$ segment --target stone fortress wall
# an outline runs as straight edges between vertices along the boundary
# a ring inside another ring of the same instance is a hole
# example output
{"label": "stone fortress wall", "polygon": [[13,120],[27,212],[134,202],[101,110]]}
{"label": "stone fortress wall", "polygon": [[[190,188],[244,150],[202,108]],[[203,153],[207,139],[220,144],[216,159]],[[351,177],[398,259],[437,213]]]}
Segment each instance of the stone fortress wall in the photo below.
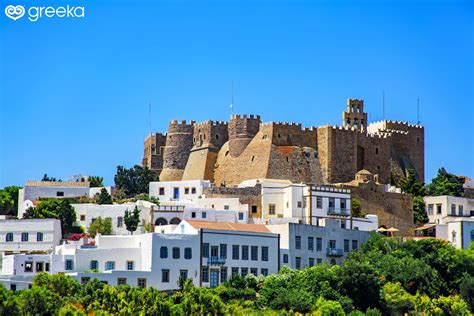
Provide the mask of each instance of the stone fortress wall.
{"label": "stone fortress wall", "polygon": [[378,175],[380,183],[388,183],[392,172],[404,175],[407,168],[414,169],[420,180],[424,181],[424,127],[403,122],[387,121],[371,123],[367,122],[367,114],[364,110],[364,100],[348,99],[341,126],[325,126],[304,128],[299,123],[268,122],[263,123],[259,115],[232,115],[229,122],[207,121],[202,123],[170,121],[167,135],[158,133],[152,134],[145,139],[144,157],[142,164],[159,173],[161,181],[201,179],[213,181],[216,185],[234,186],[245,180],[259,178],[288,179],[296,183],[300,182],[317,184],[350,182],[357,172],[364,169]]}

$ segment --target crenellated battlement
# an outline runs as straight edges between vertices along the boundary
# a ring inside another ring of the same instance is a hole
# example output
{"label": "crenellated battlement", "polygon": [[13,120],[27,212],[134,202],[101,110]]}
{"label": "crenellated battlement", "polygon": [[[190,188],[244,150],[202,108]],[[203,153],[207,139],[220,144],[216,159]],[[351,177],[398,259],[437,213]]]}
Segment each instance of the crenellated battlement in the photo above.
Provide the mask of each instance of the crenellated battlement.
{"label": "crenellated battlement", "polygon": [[246,119],[250,119],[261,120],[261,119],[260,115],[255,115],[251,114],[249,115],[245,114],[241,115],[237,114],[232,114],[231,116],[231,120]]}
{"label": "crenellated battlement", "polygon": [[207,121],[196,123],[193,125],[196,127],[215,126],[223,126],[227,127],[228,126],[228,122],[222,121],[207,120]]}

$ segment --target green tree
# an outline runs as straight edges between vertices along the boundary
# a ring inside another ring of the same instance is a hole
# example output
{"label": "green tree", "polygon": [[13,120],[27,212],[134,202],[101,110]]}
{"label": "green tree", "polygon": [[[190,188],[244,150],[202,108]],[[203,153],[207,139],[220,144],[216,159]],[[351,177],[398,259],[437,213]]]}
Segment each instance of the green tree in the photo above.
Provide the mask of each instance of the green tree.
{"label": "green tree", "polygon": [[359,198],[353,197],[352,196],[351,203],[351,208],[352,216],[362,218],[366,215],[362,213],[361,208],[361,202]]}
{"label": "green tree", "polygon": [[465,275],[460,285],[460,293],[461,297],[465,300],[469,307],[472,312],[474,312],[474,276],[470,275]]}
{"label": "green tree", "polygon": [[393,315],[403,315],[409,312],[414,308],[415,304],[415,298],[410,294],[404,290],[400,283],[395,283],[387,282],[383,287],[381,291],[381,297],[385,304],[387,308],[391,313]]}
{"label": "green tree", "polygon": [[321,315],[321,316],[325,315],[338,316],[342,316],[346,315],[340,303],[336,301],[327,300],[322,297],[320,297],[316,302],[316,311],[317,311],[316,315]]}
{"label": "green tree", "polygon": [[108,192],[106,188],[102,188],[100,192],[97,197],[97,203],[102,205],[103,204],[113,204],[112,198],[110,194]]}
{"label": "green tree", "polygon": [[3,215],[9,215],[16,216],[18,212],[18,193],[21,188],[22,187],[12,186],[8,186],[0,190],[0,214]]}
{"label": "green tree", "polygon": [[27,315],[54,315],[59,302],[55,297],[53,292],[45,288],[41,287],[33,287],[30,289],[22,290],[20,296],[20,306],[22,314]]}
{"label": "green tree", "polygon": [[60,220],[63,237],[67,236],[69,234],[74,230],[73,226],[76,221],[76,215],[75,210],[67,199],[44,199],[35,207],[31,207],[27,209],[23,216],[25,218],[54,218]]}
{"label": "green tree", "polygon": [[424,184],[420,181],[418,179],[414,170],[412,169],[408,169],[407,172],[406,177],[400,181],[402,182],[397,185],[406,193],[412,194],[414,196],[426,196]]}
{"label": "green tree", "polygon": [[432,179],[431,183],[426,187],[427,194],[431,196],[435,196],[446,195],[455,196],[459,197],[462,196],[464,191],[463,186],[464,182],[463,178],[447,172],[444,168],[440,168],[436,177]]}
{"label": "green tree", "polygon": [[429,220],[427,213],[425,209],[425,204],[424,200],[422,196],[414,196],[413,199],[413,209],[414,223],[417,224],[423,224],[428,222]]}
{"label": "green tree", "polygon": [[97,176],[90,176],[89,175],[88,180],[90,184],[90,187],[102,187],[104,186],[103,181],[103,177]]}
{"label": "green tree", "polygon": [[124,222],[128,231],[130,231],[133,236],[133,232],[137,230],[140,220],[140,210],[136,205],[133,211],[133,212],[127,210],[125,211]]}
{"label": "green tree", "polygon": [[98,232],[99,233],[103,235],[111,235],[112,233],[112,222],[110,218],[108,217],[104,219],[101,217],[99,217],[94,219],[90,225],[88,230],[90,235],[94,238]]}
{"label": "green tree", "polygon": [[118,189],[122,189],[127,197],[133,197],[139,194],[143,193],[147,193],[149,190],[149,183],[156,180],[156,177],[151,170],[146,167],[142,167],[138,165],[136,165],[129,169],[125,168],[122,166],[117,166],[117,172],[114,178],[115,183]]}
{"label": "green tree", "polygon": [[41,181],[48,181],[55,182],[59,182],[63,181],[61,179],[57,179],[53,177],[50,177],[46,174],[45,173]]}

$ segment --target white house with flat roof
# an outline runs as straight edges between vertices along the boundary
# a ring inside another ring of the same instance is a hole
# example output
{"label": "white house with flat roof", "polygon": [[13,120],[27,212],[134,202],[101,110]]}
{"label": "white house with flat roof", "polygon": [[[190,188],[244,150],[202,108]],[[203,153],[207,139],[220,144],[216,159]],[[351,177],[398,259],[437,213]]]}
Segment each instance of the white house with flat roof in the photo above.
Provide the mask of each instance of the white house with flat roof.
{"label": "white house with flat roof", "polygon": [[359,249],[361,245],[370,238],[370,233],[366,231],[346,229],[341,228],[338,220],[326,219],[323,226],[290,223],[270,225],[266,226],[269,230],[280,235],[281,240],[280,245],[281,251],[280,264],[288,266],[294,269],[300,269],[322,263],[340,264],[350,251]]}
{"label": "white house with flat roof", "polygon": [[6,220],[0,220],[0,253],[33,253],[37,253],[53,251],[55,246],[59,245],[60,241],[62,237],[60,221],[56,219],[10,219]]}
{"label": "white house with flat roof", "polygon": [[230,278],[232,273],[247,274],[262,274],[277,273],[278,267],[279,235],[271,233],[264,225],[194,221],[182,221],[179,225],[171,227],[163,233],[151,233],[136,235],[96,236],[95,239],[84,238],[77,242],[69,241],[57,247],[53,253],[46,255],[29,255],[19,254],[3,256],[3,263],[0,275],[0,282],[13,289],[27,288],[36,273],[43,272],[52,273],[65,273],[83,283],[91,279],[96,278],[111,285],[126,284],[144,287],[152,287],[162,290],[177,290],[179,278],[191,278],[196,286],[216,286]]}
{"label": "white house with flat roof", "polygon": [[439,224],[443,224],[448,221],[448,222],[456,218],[465,218],[474,217],[474,199],[472,199],[461,197],[448,196],[444,195],[445,196],[428,196],[424,197],[425,207],[429,219],[429,223]]}
{"label": "white house with flat roof", "polygon": [[174,181],[154,182],[150,182],[149,187],[149,196],[159,198],[161,202],[170,201],[190,201],[194,202],[203,196],[203,189],[211,186],[211,182],[208,180],[188,180],[184,181]]}
{"label": "white house with flat roof", "polygon": [[[93,197],[103,189],[104,187],[90,188],[90,182],[84,181],[27,181],[26,185],[21,189],[19,190],[18,209],[18,216],[19,218],[23,217],[23,213],[30,207],[34,205],[33,202],[38,200],[41,198],[72,198],[84,196]],[[111,195],[112,187],[105,187],[105,188]]]}

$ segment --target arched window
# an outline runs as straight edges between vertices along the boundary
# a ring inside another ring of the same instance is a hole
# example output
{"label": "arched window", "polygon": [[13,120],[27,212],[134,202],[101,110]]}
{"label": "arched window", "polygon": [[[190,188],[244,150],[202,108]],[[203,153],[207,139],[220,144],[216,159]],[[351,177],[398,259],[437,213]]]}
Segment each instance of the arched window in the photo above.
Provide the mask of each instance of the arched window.
{"label": "arched window", "polygon": [[182,220],[176,217],[174,219],[173,217],[170,221],[170,224],[173,225],[178,225],[181,221]]}
{"label": "arched window", "polygon": [[161,217],[159,218],[155,221],[155,225],[158,226],[167,225],[168,223],[166,219]]}

